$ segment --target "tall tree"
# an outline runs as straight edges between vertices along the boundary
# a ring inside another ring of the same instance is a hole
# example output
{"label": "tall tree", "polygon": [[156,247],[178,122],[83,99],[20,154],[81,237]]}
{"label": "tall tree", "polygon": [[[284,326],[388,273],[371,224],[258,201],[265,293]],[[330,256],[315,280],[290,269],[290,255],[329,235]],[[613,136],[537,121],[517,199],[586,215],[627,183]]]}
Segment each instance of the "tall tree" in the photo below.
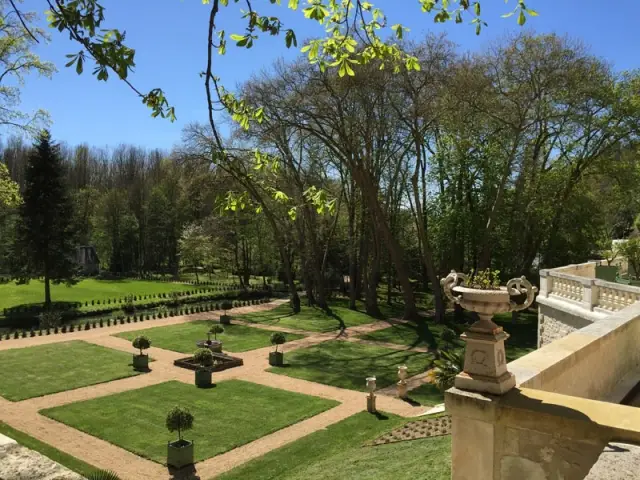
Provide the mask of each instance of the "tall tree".
{"label": "tall tree", "polygon": [[65,179],[65,171],[58,145],[54,144],[48,131],[43,131],[39,136],[29,157],[25,175],[24,201],[20,208],[20,219],[18,223],[14,252],[13,276],[21,283],[26,283],[35,278],[44,277],[45,293],[45,308],[51,308],[50,283],[73,283],[76,270],[74,236],[72,228],[73,214],[72,202]]}
{"label": "tall tree", "polygon": [[43,61],[31,51],[32,47],[41,40],[48,39],[43,30],[33,25],[37,18],[35,14],[30,12],[22,12],[19,17],[14,10],[14,4],[22,3],[19,0],[11,2],[7,0],[0,0],[0,125],[14,127],[20,130],[33,132],[49,123],[49,116],[43,109],[32,113],[26,113],[19,110],[20,98],[20,88],[23,84],[27,75],[35,73],[42,76],[49,77],[55,72],[55,67],[52,63]]}

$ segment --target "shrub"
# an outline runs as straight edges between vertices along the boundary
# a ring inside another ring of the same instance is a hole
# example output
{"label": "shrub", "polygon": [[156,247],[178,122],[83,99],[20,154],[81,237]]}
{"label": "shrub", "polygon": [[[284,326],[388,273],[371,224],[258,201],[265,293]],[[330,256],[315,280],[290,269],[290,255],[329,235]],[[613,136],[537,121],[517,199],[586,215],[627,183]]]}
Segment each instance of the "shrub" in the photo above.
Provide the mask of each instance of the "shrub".
{"label": "shrub", "polygon": [[61,329],[61,333],[66,333],[67,329],[67,326],[65,325],[63,325]]}
{"label": "shrub", "polygon": [[98,323],[99,323],[99,327],[102,328],[104,327],[104,324],[103,319],[100,319]]}
{"label": "shrub", "polygon": [[180,293],[176,291],[172,292],[170,292],[168,305],[173,306],[178,306],[180,303]]}
{"label": "shrub", "polygon": [[54,334],[58,334],[59,332],[59,330],[57,326],[55,326],[54,329]]}
{"label": "shrub", "polygon": [[432,372],[432,377],[435,384],[442,392],[452,387],[454,383],[456,375],[462,371],[464,366],[464,353],[461,351],[441,351],[442,358],[434,361],[436,367]]}
{"label": "shrub", "polygon": [[46,335],[50,335],[51,331],[50,333],[50,328],[47,328],[46,331]]}
{"label": "shrub", "polygon": [[146,336],[142,335],[141,336],[137,336],[132,342],[132,346],[140,350],[140,356],[144,355],[143,350],[147,350],[151,346],[151,342]]}
{"label": "shrub", "polygon": [[129,323],[131,323],[131,317],[129,316],[126,317],[126,322]]}
{"label": "shrub", "polygon": [[275,332],[271,334],[270,338],[271,344],[275,346],[276,352],[278,351],[278,345],[282,345],[282,344],[286,343],[286,338],[283,332]]}
{"label": "shrub", "polygon": [[39,326],[41,329],[50,328],[60,325],[62,320],[62,316],[60,312],[56,311],[46,311],[38,315],[39,322]]}
{"label": "shrub", "polygon": [[122,308],[125,313],[132,314],[135,312],[136,308],[134,302],[134,297],[130,295],[130,296],[125,297],[125,302]]}
{"label": "shrub", "polygon": [[87,480],[122,480],[115,472],[107,470],[96,470],[90,474],[87,478]]}
{"label": "shrub", "polygon": [[441,340],[445,343],[447,344],[451,344],[456,340],[457,336],[456,332],[450,328],[446,327],[442,330],[442,331],[440,335]]}
{"label": "shrub", "polygon": [[84,328],[84,330],[89,330],[91,328],[89,322],[86,322]]}
{"label": "shrub", "polygon": [[232,308],[233,308],[233,303],[230,301],[226,300],[222,302],[221,305],[222,310],[226,311]]}
{"label": "shrub", "polygon": [[207,348],[199,348],[194,354],[193,359],[199,364],[201,368],[205,368],[213,366],[213,355],[211,351]]}
{"label": "shrub", "polygon": [[97,327],[97,323],[98,322],[94,321],[92,323],[92,328],[96,328]]}
{"label": "shrub", "polygon": [[136,316],[134,314],[133,316],[133,322],[136,323],[138,322],[136,321],[138,321]]}
{"label": "shrub", "polygon": [[150,320],[150,318],[151,318],[149,314],[146,315],[146,320]]}

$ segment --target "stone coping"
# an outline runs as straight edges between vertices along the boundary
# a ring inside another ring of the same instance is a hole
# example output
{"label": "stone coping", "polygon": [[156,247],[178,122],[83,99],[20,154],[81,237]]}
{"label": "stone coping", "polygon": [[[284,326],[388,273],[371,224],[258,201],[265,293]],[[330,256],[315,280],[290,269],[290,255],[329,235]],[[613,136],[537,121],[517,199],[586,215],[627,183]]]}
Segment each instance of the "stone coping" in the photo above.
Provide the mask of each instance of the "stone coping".
{"label": "stone coping", "polygon": [[[632,342],[640,329],[640,303],[636,303],[555,341],[508,364],[508,370],[515,374],[517,385],[523,387],[557,391],[559,378],[566,378],[566,384],[561,384],[566,393],[579,394],[591,398],[602,398],[612,392],[618,382],[628,373],[638,367],[638,363],[632,358],[625,359],[625,356],[635,355],[640,356],[636,348],[627,348],[626,342]],[[592,370],[599,365],[604,369],[616,370],[616,376],[605,370],[601,372]],[[586,368],[587,380],[578,378],[577,373]],[[627,371],[617,370],[625,368],[628,364]],[[601,361],[606,361],[607,365],[601,365]]]}
{"label": "stone coping", "polygon": [[497,396],[461,390],[454,387],[445,392],[447,411],[453,415],[495,424],[515,425],[532,431],[545,432],[572,438],[602,438],[605,442],[616,441],[634,443],[640,443],[640,409],[635,407],[613,404],[605,402],[527,388],[515,388],[503,396]]}

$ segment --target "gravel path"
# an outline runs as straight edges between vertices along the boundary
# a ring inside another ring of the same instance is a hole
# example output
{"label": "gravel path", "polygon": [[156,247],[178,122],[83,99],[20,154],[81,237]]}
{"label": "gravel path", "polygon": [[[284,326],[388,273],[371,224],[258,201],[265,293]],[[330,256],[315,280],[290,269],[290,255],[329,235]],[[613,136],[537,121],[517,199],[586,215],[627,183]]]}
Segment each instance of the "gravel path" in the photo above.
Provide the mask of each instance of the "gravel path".
{"label": "gravel path", "polygon": [[0,480],[82,480],[81,476],[69,470],[39,453],[20,445],[13,440],[0,434]]}
{"label": "gravel path", "polygon": [[[265,436],[245,445],[194,465],[197,478],[187,471],[173,476],[164,466],[138,456],[121,448],[40,415],[39,410],[149,386],[171,380],[192,384],[193,372],[173,366],[173,361],[185,355],[153,347],[148,352],[154,360],[150,365],[151,371],[146,374],[18,402],[10,402],[0,397],[0,419],[15,428],[99,468],[113,470],[126,480],[194,478],[209,479],[270,451],[344,419],[366,408],[366,394],[267,372],[269,347],[233,354],[243,359],[245,365],[213,374],[216,382],[235,378],[282,389],[339,401],[340,405],[320,414]],[[139,323],[133,323],[70,333],[5,341],[0,342],[0,350],[25,347],[74,340],[81,340],[118,350],[132,352],[130,341],[111,335],[143,328],[172,325],[199,320],[216,318],[221,312],[210,312]],[[354,337],[389,327],[392,322],[382,321],[350,328],[342,332],[316,333],[236,321],[255,328],[306,334],[304,338],[287,343],[284,350],[289,351],[336,339],[357,342],[362,341]],[[407,417],[416,416],[423,412],[424,407],[416,407],[391,396],[379,395],[377,405],[379,410]],[[272,303],[233,309],[235,315],[275,308],[286,301],[280,300]],[[0,475],[0,480],[15,479]],[[395,348],[408,349],[396,344]],[[48,480],[59,477],[42,477]]]}

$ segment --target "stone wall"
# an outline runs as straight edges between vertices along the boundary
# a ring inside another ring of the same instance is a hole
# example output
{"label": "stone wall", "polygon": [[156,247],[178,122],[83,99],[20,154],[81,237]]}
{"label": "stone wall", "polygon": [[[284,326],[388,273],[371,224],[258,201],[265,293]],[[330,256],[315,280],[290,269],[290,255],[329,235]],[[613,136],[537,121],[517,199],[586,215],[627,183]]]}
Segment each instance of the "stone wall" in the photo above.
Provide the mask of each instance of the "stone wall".
{"label": "stone wall", "polygon": [[[562,338],[579,329],[591,324],[596,319],[591,312],[581,311],[581,309],[575,308],[570,311],[561,310],[544,299],[539,297],[538,306],[538,348],[549,344],[556,340]],[[545,301],[544,305],[541,301]]]}

